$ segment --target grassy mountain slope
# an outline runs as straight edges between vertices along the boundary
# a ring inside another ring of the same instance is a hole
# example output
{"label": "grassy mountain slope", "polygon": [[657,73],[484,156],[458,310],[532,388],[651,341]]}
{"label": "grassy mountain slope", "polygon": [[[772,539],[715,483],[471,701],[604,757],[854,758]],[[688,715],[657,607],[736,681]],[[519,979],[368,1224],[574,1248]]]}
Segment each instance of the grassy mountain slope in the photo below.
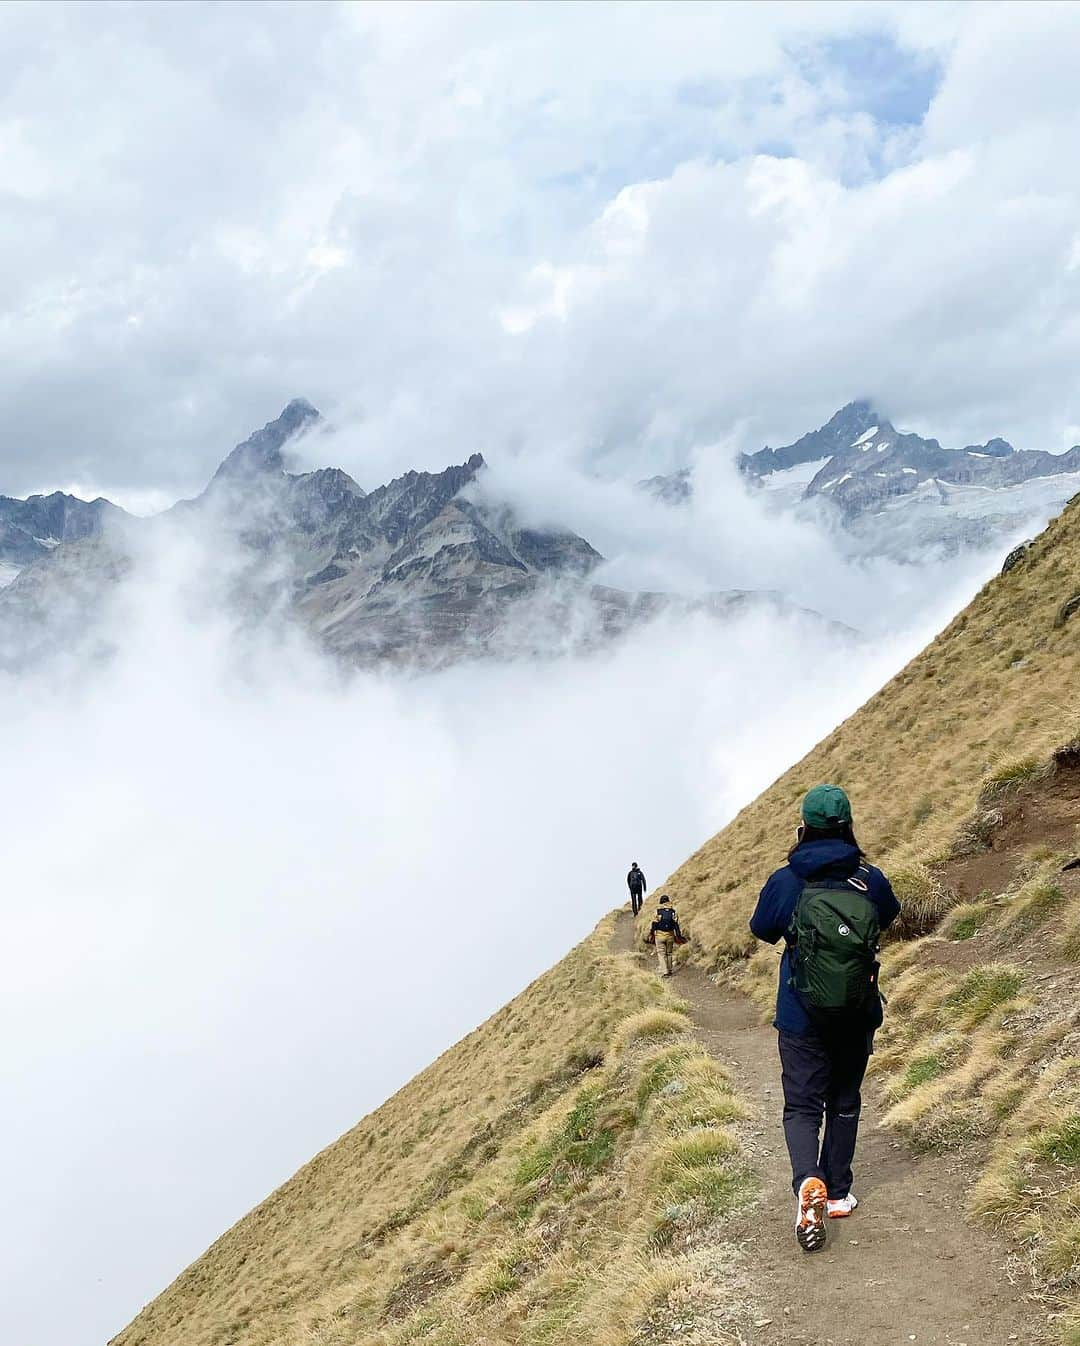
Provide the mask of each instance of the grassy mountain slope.
{"label": "grassy mountain slope", "polygon": [[[729,1082],[686,1036],[677,1003],[648,973],[608,953],[609,922],[590,939],[309,1165],[222,1238],[116,1339],[125,1346],[435,1343],[439,1346],[577,1341],[612,1346],[674,1340],[663,1317],[674,1291],[724,1280],[715,1264],[702,1274],[702,1247],[722,1239],[724,1219],[752,1196],[754,1182],[730,1126],[742,1110]],[[921,1143],[965,1147],[982,1174],[973,1199],[975,1214],[1006,1221],[1027,1246],[1039,1287],[1069,1311],[1080,1280],[1080,1096],[1076,985],[1080,943],[1080,891],[1059,864],[1077,843],[1080,762],[1062,748],[1080,732],[1080,562],[1080,503],[1074,502],[1009,573],[994,579],[930,647],[679,869],[668,883],[703,963],[739,971],[764,1007],[772,993],[776,952],[752,950],[745,922],[764,876],[783,858],[804,788],[819,780],[838,781],[853,794],[861,843],[892,876],[907,908],[903,940],[889,949],[886,972],[895,1000],[875,1068],[892,1104],[891,1120]]]}
{"label": "grassy mountain slope", "polygon": [[[754,1180],[727,1125],[744,1112],[721,1068],[691,1040],[680,1005],[652,973],[608,952],[612,917],[559,964],[308,1165],[225,1235],[114,1340],[124,1346],[295,1343],[325,1346],[423,1341],[446,1346],[580,1339],[615,1345],[664,1309],[671,1291],[699,1275],[690,1245],[697,1230],[728,1215],[752,1198]],[[678,1089],[665,1090],[678,1072]]]}
{"label": "grassy mountain slope", "polygon": [[885,1118],[918,1143],[960,1151],[977,1178],[970,1203],[973,1215],[999,1222],[1018,1238],[1017,1284],[1042,1297],[1071,1346],[1080,1346],[1080,869],[1062,870],[1080,851],[1080,498],[1043,533],[1018,566],[992,580],[939,637],[880,692],[686,862],[667,884],[693,934],[697,955],[719,969],[751,957],[742,983],[766,1010],[774,993],[777,953],[754,948],[745,923],[761,880],[790,842],[803,790],[820,779],[842,783],[854,797],[858,836],[871,857],[889,873],[906,908],[903,922],[883,961],[883,986],[892,999],[873,1068],[891,1106]]}

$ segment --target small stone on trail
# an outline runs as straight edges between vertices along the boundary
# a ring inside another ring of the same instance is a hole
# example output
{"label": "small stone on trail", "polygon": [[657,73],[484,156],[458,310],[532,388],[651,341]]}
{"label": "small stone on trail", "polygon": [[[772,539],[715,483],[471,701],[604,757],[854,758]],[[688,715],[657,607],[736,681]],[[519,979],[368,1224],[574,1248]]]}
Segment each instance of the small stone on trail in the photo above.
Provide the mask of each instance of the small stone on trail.
{"label": "small stone on trail", "polygon": [[773,1320],[770,1318],[765,1318],[754,1321],[754,1327],[763,1327],[771,1325]]}

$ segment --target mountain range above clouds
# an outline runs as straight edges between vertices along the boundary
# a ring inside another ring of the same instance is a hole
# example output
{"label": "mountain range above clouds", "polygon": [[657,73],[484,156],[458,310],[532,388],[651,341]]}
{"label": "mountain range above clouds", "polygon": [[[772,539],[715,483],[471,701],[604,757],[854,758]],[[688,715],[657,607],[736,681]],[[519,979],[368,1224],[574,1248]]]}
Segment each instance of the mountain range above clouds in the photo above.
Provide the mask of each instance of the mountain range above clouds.
{"label": "mountain range above clouds", "polygon": [[[663,613],[700,612],[719,619],[750,607],[795,610],[775,592],[738,590],[692,598],[615,588],[596,581],[603,557],[585,538],[562,526],[527,527],[514,510],[482,488],[486,464],[480,453],[437,472],[410,471],[368,492],[339,467],[292,473],[289,455],[299,439],[327,428],[315,406],[296,398],[279,415],[228,453],[202,493],[150,519],[135,518],[102,497],[89,502],[60,492],[21,499],[0,496],[0,663],[13,668],[90,640],[100,650],[110,648],[101,617],[119,582],[139,566],[155,540],[197,541],[221,593],[244,624],[277,612],[298,623],[322,648],[352,665],[386,661],[433,666],[476,655],[548,654],[593,647]],[[1080,446],[1061,454],[1015,449],[1002,438],[957,450],[897,429],[869,401],[855,401],[791,444],[742,455],[737,463],[750,488],[766,493],[777,509],[825,516],[853,551],[910,560],[930,547],[950,551],[1012,539],[1029,522],[1038,527],[1080,488]],[[684,506],[694,495],[694,472],[686,469],[639,484],[668,506]]]}
{"label": "mountain range above clouds", "polygon": [[[937,440],[899,431],[870,401],[856,400],[839,409],[824,425],[783,446],[740,455],[737,464],[748,483],[770,494],[777,504],[801,512],[825,510],[854,550],[906,560],[934,547],[950,553],[965,547],[985,546],[1010,535],[1029,521],[1036,529],[1080,489],[1080,445],[1058,454],[1040,450],[1018,450],[1001,437],[959,449],[944,448]],[[639,484],[667,505],[683,505],[693,496],[693,472],[689,468]]]}
{"label": "mountain range above clouds", "polygon": [[661,614],[697,612],[719,620],[754,607],[775,611],[800,611],[774,592],[733,590],[696,597],[624,590],[594,582],[593,573],[604,558],[587,540],[566,528],[525,526],[513,509],[477,489],[486,465],[480,453],[438,472],[409,472],[369,492],[337,467],[295,474],[287,469],[290,444],[325,425],[313,405],[299,398],[227,455],[202,493],[150,519],[136,519],[105,500],[88,503],[63,495],[21,501],[0,496],[0,519],[12,520],[0,556],[13,578],[0,593],[0,666],[16,667],[77,646],[104,653],[111,646],[103,618],[119,582],[142,566],[155,541],[183,544],[197,537],[201,550],[221,559],[218,590],[240,622],[249,623],[275,611],[297,622],[327,651],[353,665],[389,661],[431,667],[474,655],[550,654],[593,647]]}

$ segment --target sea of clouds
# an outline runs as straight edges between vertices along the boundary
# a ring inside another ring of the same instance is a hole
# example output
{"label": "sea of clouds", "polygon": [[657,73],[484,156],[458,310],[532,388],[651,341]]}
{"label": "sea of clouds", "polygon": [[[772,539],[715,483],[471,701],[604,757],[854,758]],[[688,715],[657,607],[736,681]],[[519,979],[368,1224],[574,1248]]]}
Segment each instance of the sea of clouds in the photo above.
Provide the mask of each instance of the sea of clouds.
{"label": "sea of clouds", "polygon": [[[4,1340],[88,1345],[112,1334],[218,1234],[316,1152],[551,964],[624,897],[624,870],[637,858],[654,884],[905,662],[997,565],[1001,552],[905,565],[848,562],[827,528],[776,516],[726,468],[704,473],[692,506],[673,511],[618,482],[585,481],[556,462],[495,466],[484,486],[550,522],[556,509],[606,550],[602,581],[695,593],[721,587],[778,587],[823,614],[754,610],[731,622],[671,615],[589,656],[466,662],[440,672],[342,670],[285,622],[242,623],[224,598],[242,562],[199,526],[141,530],[134,569],[103,610],[111,657],[59,662],[0,680],[0,714],[10,770],[0,776],[0,811],[6,839],[0,1015],[15,1026],[0,1066],[6,1096],[20,1100],[0,1121],[0,1150],[10,1158],[0,1253],[11,1275],[0,1313]],[[43,1301],[43,1248],[64,1295]],[[763,878],[788,837],[761,856]],[[838,621],[864,632],[854,644]]]}
{"label": "sea of clouds", "polygon": [[[778,515],[734,479],[733,450],[792,440],[855,395],[877,398],[895,423],[960,445],[1003,433],[1024,447],[1074,444],[1080,204],[1074,81],[1080,12],[1065,5],[866,5],[152,6],[5,6],[2,147],[4,492],[75,483],[146,513],[202,486],[224,450],[294,395],[308,396],[343,429],[308,465],[340,464],[367,489],[408,468],[440,468],[480,448],[492,464],[487,490],[535,522],[576,528],[608,558],[597,579],[637,590],[771,589],[866,636],[858,646],[815,617],[758,612],[726,625],[673,617],[589,657],[466,663],[441,673],[341,673],[289,629],[239,627],[220,595],[221,552],[163,533],[106,612],[115,657],[0,678],[3,940],[0,944],[4,1189],[0,1341],[50,1346],[100,1344],[244,1210],[559,956],[620,898],[631,858],[656,882],[902,665],[999,565],[1002,553],[856,561],[821,522]],[[633,482],[693,462],[698,490],[685,512],[650,504]]]}

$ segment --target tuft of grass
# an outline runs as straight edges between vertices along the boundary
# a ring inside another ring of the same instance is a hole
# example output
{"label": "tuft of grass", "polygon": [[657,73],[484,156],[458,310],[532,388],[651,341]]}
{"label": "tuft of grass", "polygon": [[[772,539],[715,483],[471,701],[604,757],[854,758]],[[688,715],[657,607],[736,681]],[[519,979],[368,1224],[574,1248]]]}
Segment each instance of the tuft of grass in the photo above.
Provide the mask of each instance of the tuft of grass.
{"label": "tuft of grass", "polygon": [[699,1128],[674,1137],[666,1144],[658,1157],[656,1173],[659,1180],[665,1187],[688,1170],[708,1166],[722,1165],[739,1151],[738,1141],[729,1133],[717,1128]]}
{"label": "tuft of grass", "polygon": [[503,1248],[488,1262],[479,1268],[470,1278],[466,1291],[467,1298],[481,1305],[487,1305],[516,1291],[529,1273],[536,1250],[526,1240],[516,1240]]}
{"label": "tuft of grass", "polygon": [[989,902],[963,904],[953,909],[942,923],[939,933],[944,937],[956,941],[965,941],[974,937],[983,929],[993,908]]}
{"label": "tuft of grass", "polygon": [[1056,1124],[1037,1133],[1030,1142],[1030,1150],[1033,1156],[1064,1166],[1075,1167],[1080,1166],[1080,1115],[1074,1113],[1066,1117]]}
{"label": "tuft of grass", "polygon": [[678,1078],[680,1071],[688,1061],[701,1054],[701,1048],[697,1044],[681,1043],[657,1049],[648,1055],[640,1065],[635,1099],[639,1115],[643,1112],[651,1099]]}
{"label": "tuft of grass", "polygon": [[[617,1128],[611,1121],[621,1114],[608,1110],[600,1117],[601,1108],[606,1101],[601,1086],[586,1086],[580,1092],[563,1124],[554,1134],[528,1148],[519,1158],[511,1179],[515,1188],[532,1188],[542,1179],[548,1179],[554,1186],[565,1186],[577,1177],[590,1175],[605,1167],[613,1158],[617,1143]],[[528,1204],[519,1208],[527,1211]]]}
{"label": "tuft of grass", "polygon": [[613,1049],[616,1054],[624,1053],[629,1047],[639,1042],[685,1034],[690,1030],[691,1024],[687,1015],[681,1011],[662,1008],[654,1008],[642,1011],[626,1020],[621,1026],[613,1042]]}
{"label": "tuft of grass", "polygon": [[1024,786],[1050,774],[1052,767],[1041,755],[1030,754],[1014,759],[1001,761],[992,769],[980,795],[980,802],[990,803],[1016,793]]}
{"label": "tuft of grass", "polygon": [[901,905],[901,914],[893,928],[893,933],[907,939],[927,934],[936,928],[949,910],[956,904],[956,898],[924,864],[896,868],[891,875],[892,885]]}
{"label": "tuft of grass", "polygon": [[902,1081],[902,1088],[904,1092],[909,1092],[928,1082],[937,1078],[945,1072],[945,1064],[941,1054],[931,1054],[914,1058],[907,1066]]}
{"label": "tuft of grass", "polygon": [[1078,915],[1066,926],[1059,943],[1060,952],[1065,959],[1075,962],[1080,960],[1080,915]]}
{"label": "tuft of grass", "polygon": [[1004,931],[1011,938],[1021,938],[1044,924],[1063,904],[1065,896],[1058,883],[1045,879],[1037,879],[1026,884],[1021,888],[1005,920]]}
{"label": "tuft of grass", "polygon": [[996,1008],[1014,999],[1019,992],[1023,981],[1022,974],[1016,969],[1003,965],[991,964],[968,972],[952,991],[944,998],[944,1007],[954,1009],[961,1013],[970,1027],[981,1022]]}
{"label": "tuft of grass", "polygon": [[549,1143],[544,1145],[539,1144],[525,1152],[520,1158],[512,1176],[512,1184],[516,1187],[530,1186],[549,1172],[555,1159],[555,1146]]}

